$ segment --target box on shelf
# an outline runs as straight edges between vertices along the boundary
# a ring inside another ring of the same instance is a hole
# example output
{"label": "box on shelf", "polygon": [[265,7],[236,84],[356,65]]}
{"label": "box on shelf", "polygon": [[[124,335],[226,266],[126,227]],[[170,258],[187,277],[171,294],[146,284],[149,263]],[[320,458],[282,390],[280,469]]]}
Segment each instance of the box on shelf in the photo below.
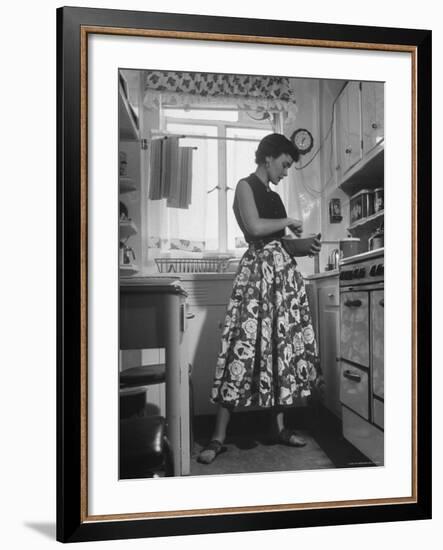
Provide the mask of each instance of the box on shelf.
{"label": "box on shelf", "polygon": [[366,189],[364,189],[353,195],[350,199],[350,223],[351,225],[357,222],[370,216],[374,213],[374,191]]}

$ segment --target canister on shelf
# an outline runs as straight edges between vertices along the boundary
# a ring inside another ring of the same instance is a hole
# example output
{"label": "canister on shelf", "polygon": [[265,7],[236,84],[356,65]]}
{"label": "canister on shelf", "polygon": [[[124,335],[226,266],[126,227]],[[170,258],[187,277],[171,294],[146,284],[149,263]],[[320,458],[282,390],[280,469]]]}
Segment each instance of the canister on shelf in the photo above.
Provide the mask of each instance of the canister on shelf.
{"label": "canister on shelf", "polygon": [[350,198],[350,221],[351,225],[361,220],[366,218],[374,213],[374,205],[373,201],[374,193],[373,191],[367,189],[363,189],[354,195]]}
{"label": "canister on shelf", "polygon": [[345,258],[358,254],[360,251],[360,238],[355,238],[349,237],[339,241],[340,249],[340,257]]}
{"label": "canister on shelf", "polygon": [[384,188],[378,188],[374,190],[374,213],[380,212],[380,211],[384,210]]}

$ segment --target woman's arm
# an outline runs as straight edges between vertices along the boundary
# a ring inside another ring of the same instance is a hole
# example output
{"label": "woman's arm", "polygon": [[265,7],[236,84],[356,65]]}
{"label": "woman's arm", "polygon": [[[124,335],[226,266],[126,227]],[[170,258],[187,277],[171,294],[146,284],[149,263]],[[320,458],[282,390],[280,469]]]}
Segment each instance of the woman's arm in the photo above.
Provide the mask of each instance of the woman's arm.
{"label": "woman's arm", "polygon": [[255,237],[263,237],[282,230],[287,226],[291,226],[291,229],[296,232],[301,232],[302,224],[299,220],[290,218],[272,219],[268,219],[260,218],[257,209],[252,191],[248,183],[244,180],[240,180],[236,188],[236,193],[240,214],[244,225],[247,231]]}

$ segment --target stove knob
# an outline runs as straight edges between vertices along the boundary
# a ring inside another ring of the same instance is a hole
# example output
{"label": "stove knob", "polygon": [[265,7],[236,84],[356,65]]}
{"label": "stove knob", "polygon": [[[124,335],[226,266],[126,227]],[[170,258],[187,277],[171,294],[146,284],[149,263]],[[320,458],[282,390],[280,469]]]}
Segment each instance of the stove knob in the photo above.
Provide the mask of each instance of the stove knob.
{"label": "stove knob", "polygon": [[383,276],[384,274],[384,265],[382,264],[378,264],[376,268],[376,275],[379,276]]}
{"label": "stove knob", "polygon": [[373,266],[372,264],[369,275],[373,277],[374,275],[375,277],[376,273],[377,266],[374,264]]}
{"label": "stove knob", "polygon": [[353,268],[352,274],[352,278],[357,279],[355,278],[359,278],[359,271],[361,271],[357,268],[355,268],[354,270]]}
{"label": "stove knob", "polygon": [[358,270],[358,278],[364,278],[366,275],[366,269],[363,267]]}

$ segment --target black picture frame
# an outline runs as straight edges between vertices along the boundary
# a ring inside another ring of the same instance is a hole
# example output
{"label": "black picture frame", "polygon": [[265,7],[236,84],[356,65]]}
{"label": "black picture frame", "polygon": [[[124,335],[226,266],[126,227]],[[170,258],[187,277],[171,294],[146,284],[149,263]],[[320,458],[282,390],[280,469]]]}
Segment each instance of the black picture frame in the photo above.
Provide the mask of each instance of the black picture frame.
{"label": "black picture frame", "polygon": [[[289,528],[298,527],[427,519],[431,516],[431,216],[431,30],[422,30],[325,24],[308,22],[281,21],[69,7],[57,9],[57,338],[57,540],[66,542]],[[86,362],[87,340],[87,260],[86,256],[87,218],[87,177],[85,101],[82,60],[87,58],[84,39],[89,31],[116,34],[129,32],[135,35],[147,30],[178,36],[203,32],[205,40],[239,40],[243,37],[254,37],[258,43],[268,38],[268,43],[294,43],[324,47],[350,47],[410,51],[414,58],[413,109],[413,276],[413,333],[415,369],[413,377],[413,479],[414,493],[410,499],[394,499],[371,505],[331,503],[327,506],[314,506],[240,512],[211,513],[199,511],[181,516],[141,518],[89,518],[87,510],[86,430],[87,426],[87,377]]]}

